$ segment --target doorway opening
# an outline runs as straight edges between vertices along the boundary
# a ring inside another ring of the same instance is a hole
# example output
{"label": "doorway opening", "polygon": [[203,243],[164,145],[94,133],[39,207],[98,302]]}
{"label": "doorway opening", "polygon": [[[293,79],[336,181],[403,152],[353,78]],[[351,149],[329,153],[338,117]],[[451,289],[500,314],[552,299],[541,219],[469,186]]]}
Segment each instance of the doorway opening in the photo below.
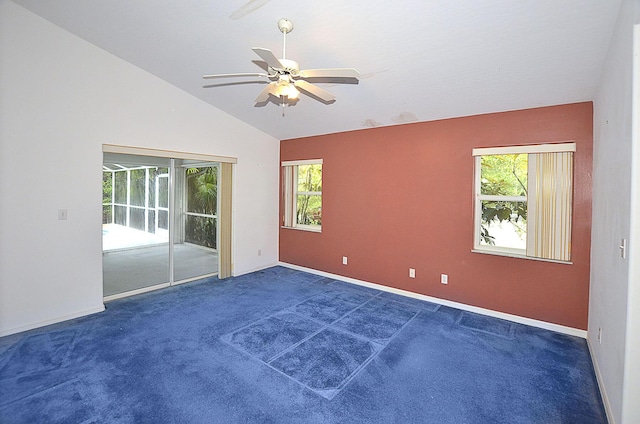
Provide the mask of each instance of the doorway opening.
{"label": "doorway opening", "polygon": [[115,299],[215,275],[219,273],[219,223],[220,163],[200,160],[159,157],[105,152],[103,160],[103,290],[105,301]]}

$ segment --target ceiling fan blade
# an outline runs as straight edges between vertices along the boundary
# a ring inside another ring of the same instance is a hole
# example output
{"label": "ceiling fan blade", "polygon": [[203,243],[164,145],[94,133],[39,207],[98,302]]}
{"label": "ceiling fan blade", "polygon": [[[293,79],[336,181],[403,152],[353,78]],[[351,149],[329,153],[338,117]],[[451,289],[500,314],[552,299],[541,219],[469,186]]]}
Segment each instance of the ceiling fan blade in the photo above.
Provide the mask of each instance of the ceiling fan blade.
{"label": "ceiling fan blade", "polygon": [[276,86],[276,82],[271,82],[263,89],[259,95],[255,100],[255,103],[263,103],[268,101],[269,99],[269,95],[272,94],[272,90],[274,90]]}
{"label": "ceiling fan blade", "polygon": [[269,71],[269,67],[267,63],[262,60],[261,60],[255,59],[257,60],[252,60],[252,64],[253,63],[268,73]]}
{"label": "ceiling fan blade", "polygon": [[335,96],[323,89],[304,80],[295,80],[294,83],[295,87],[296,87],[308,94],[319,99],[324,102],[329,103],[335,101]]}
{"label": "ceiling fan blade", "polygon": [[326,68],[324,69],[315,69],[301,70],[299,74],[300,78],[308,79],[309,78],[333,78],[340,79],[344,78],[349,79],[359,79],[359,73],[356,69],[350,68]]}
{"label": "ceiling fan blade", "polygon": [[265,81],[236,81],[232,82],[216,83],[210,84],[206,84],[201,87],[206,88],[214,88],[219,87],[234,86],[238,85],[259,84],[267,84],[267,82]]}
{"label": "ceiling fan blade", "polygon": [[261,7],[271,0],[251,0],[245,4],[234,11],[228,18],[235,20],[242,18],[252,12]]}
{"label": "ceiling fan blade", "polygon": [[229,74],[220,74],[204,75],[203,78],[206,79],[222,78],[237,77],[266,77],[270,76],[268,74],[260,73],[231,73]]}
{"label": "ceiling fan blade", "polygon": [[268,49],[256,47],[251,49],[267,63],[269,67],[276,69],[282,69],[285,67],[281,63],[279,59]]}

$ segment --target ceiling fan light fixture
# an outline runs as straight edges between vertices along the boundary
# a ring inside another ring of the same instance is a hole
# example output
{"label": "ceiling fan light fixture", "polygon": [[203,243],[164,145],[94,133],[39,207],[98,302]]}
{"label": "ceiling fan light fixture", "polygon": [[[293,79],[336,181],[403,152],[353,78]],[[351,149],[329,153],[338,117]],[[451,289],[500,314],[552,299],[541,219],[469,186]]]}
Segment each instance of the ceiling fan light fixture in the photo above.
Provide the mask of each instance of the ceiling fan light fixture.
{"label": "ceiling fan light fixture", "polygon": [[275,93],[277,97],[286,97],[290,99],[298,99],[299,92],[294,85],[290,76],[286,74],[280,75],[276,84],[276,88]]}
{"label": "ceiling fan light fixture", "polygon": [[299,91],[295,88],[293,84],[288,83],[287,85],[278,84],[277,95],[279,97],[286,97],[289,99],[297,99],[299,96]]}

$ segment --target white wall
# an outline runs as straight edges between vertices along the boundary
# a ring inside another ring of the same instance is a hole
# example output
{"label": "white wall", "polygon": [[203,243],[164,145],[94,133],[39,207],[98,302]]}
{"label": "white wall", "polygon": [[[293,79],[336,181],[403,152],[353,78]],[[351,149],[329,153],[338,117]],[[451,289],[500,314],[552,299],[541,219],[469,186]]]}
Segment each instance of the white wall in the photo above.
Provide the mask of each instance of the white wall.
{"label": "white wall", "polygon": [[[277,264],[279,141],[243,123],[137,68],[57,27],[7,0],[0,0],[0,247],[0,336],[71,317],[102,310],[101,207],[102,143],[116,144],[237,157],[234,178],[234,225],[233,254],[235,274]],[[68,208],[68,220],[58,220],[57,210]]]}
{"label": "white wall", "polygon": [[635,14],[634,39],[633,95],[632,136],[632,181],[631,204],[631,233],[630,238],[633,242],[629,255],[629,290],[627,314],[627,332],[625,356],[625,373],[623,391],[623,400],[622,423],[640,423],[640,369],[640,23],[640,5],[636,4]]}
{"label": "white wall", "polygon": [[[626,356],[628,321],[633,315],[629,313],[628,306],[631,277],[629,266],[640,241],[637,235],[631,238],[631,217],[640,212],[631,210],[632,188],[632,97],[633,75],[633,25],[637,0],[623,0],[615,32],[610,45],[598,92],[594,100],[593,218],[591,266],[591,281],[588,336],[590,346],[611,423],[640,423],[628,415],[623,419],[623,411],[630,406],[630,402],[638,403],[636,399],[632,401],[626,398],[624,382],[626,373],[632,369],[627,365],[639,359]],[[621,258],[619,246],[623,238],[627,239],[630,250],[626,259]],[[597,342],[598,328],[602,328],[602,343]]]}

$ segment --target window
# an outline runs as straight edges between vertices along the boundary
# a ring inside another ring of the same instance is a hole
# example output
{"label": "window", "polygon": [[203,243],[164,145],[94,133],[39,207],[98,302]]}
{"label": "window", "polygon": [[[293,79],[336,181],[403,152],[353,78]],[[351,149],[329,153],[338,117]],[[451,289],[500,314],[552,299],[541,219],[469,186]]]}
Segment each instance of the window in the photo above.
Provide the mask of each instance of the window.
{"label": "window", "polygon": [[288,227],[321,232],[322,204],[322,160],[289,161],[282,163],[283,175],[284,213],[283,220],[283,226]]}
{"label": "window", "polygon": [[571,260],[571,228],[573,177],[573,155],[575,143],[553,144],[474,149],[475,165],[475,224],[474,251],[566,262]]}
{"label": "window", "polygon": [[141,164],[131,164],[125,166],[107,161],[103,166],[103,224],[115,224],[132,228],[154,234],[158,234],[158,230],[167,229],[166,224],[162,220],[158,221],[158,216],[162,214],[168,215],[168,205],[160,206],[155,202],[156,197],[166,199],[168,195],[168,184],[158,185],[157,181],[164,177],[168,182],[168,168]]}

